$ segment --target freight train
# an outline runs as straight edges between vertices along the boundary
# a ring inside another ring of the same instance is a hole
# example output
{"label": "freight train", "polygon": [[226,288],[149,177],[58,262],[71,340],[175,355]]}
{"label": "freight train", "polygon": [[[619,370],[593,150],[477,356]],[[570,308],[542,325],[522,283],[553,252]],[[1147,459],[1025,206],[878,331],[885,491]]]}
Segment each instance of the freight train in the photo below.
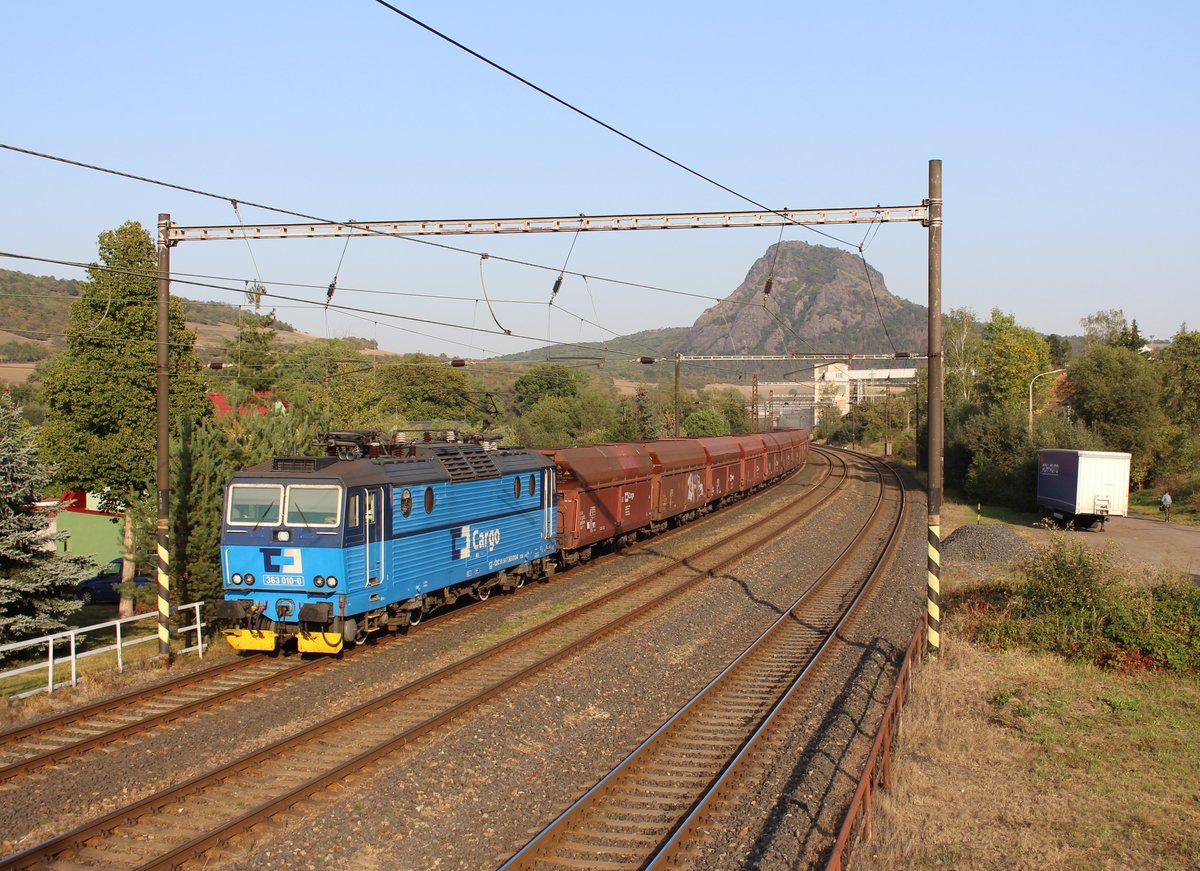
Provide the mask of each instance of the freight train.
{"label": "freight train", "polygon": [[324,433],[325,456],[278,457],[235,474],[226,489],[221,541],[224,599],[216,604],[227,643],[238,651],[277,651],[293,638],[300,653],[337,653],[378,633],[418,624],[425,614],[464,597],[483,599],[591,558],[598,549],[620,547],[723,506],[805,465],[809,433],[798,428],[765,434],[566,447],[540,450],[446,441],[393,439],[373,432]]}

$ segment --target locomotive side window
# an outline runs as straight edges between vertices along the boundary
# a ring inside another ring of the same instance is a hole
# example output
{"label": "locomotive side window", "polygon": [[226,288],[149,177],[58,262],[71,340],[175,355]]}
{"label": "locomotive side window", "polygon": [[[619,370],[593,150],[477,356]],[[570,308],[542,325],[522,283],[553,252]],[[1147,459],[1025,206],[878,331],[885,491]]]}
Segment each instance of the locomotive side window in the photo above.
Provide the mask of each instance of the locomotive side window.
{"label": "locomotive side window", "polygon": [[412,495],[410,489],[406,489],[402,492],[400,505],[401,507],[401,514],[406,518],[411,514],[412,508]]}
{"label": "locomotive side window", "polygon": [[426,487],[424,495],[424,507],[427,514],[432,513],[434,506],[434,490],[430,487]]}
{"label": "locomotive side window", "polygon": [[519,476],[514,479],[514,498],[519,498],[521,493],[521,482]]}
{"label": "locomotive side window", "polygon": [[349,497],[347,513],[347,524],[348,528],[358,528],[360,524],[361,506],[361,494],[355,493]]}
{"label": "locomotive side window", "polygon": [[279,524],[283,494],[282,485],[266,484],[233,484],[230,488],[228,501],[227,522],[234,526],[275,526]]}
{"label": "locomotive side window", "polygon": [[294,484],[287,487],[287,497],[285,513],[285,524],[308,527],[333,527],[338,525],[340,517],[341,488],[335,485],[298,485]]}
{"label": "locomotive side window", "polygon": [[530,474],[528,481],[528,492],[531,497],[536,493],[536,479],[535,475]]}

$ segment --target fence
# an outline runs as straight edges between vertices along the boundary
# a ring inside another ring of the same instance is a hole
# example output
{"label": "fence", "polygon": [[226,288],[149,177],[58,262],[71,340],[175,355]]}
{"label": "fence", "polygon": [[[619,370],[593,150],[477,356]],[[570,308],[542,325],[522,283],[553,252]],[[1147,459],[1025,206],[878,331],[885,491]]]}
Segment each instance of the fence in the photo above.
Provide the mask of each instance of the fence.
{"label": "fence", "polygon": [[923,613],[909,646],[881,725],[827,865],[825,871],[841,871],[849,867],[850,855],[859,836],[869,841],[872,825],[874,792],[880,788],[891,788],[891,749],[898,730],[901,714],[916,666],[925,654],[928,613]]}
{"label": "fence", "polygon": [[[142,621],[152,620],[157,624],[158,612],[149,612],[116,620],[68,630],[24,641],[0,645],[0,656],[23,650],[41,647],[45,649],[45,661],[0,671],[0,686],[6,685],[14,678],[44,670],[46,674],[46,684],[40,688],[11,694],[14,698],[23,698],[41,692],[51,693],[58,688],[77,685],[81,664],[90,658],[115,653],[117,672],[124,671],[127,650],[137,645],[152,643],[157,645],[158,637],[157,632],[133,637],[123,637],[123,628]],[[204,651],[203,636],[202,601],[179,606],[173,609],[177,614],[189,610],[194,614],[194,623],[172,630],[172,635],[181,639],[195,631],[195,644],[172,652],[177,653],[189,653],[195,651],[201,659]],[[106,633],[113,630],[115,643],[79,652],[80,642],[85,636]],[[69,661],[69,679],[55,680],[56,668],[65,668]],[[61,654],[55,648],[65,644],[67,650]]]}

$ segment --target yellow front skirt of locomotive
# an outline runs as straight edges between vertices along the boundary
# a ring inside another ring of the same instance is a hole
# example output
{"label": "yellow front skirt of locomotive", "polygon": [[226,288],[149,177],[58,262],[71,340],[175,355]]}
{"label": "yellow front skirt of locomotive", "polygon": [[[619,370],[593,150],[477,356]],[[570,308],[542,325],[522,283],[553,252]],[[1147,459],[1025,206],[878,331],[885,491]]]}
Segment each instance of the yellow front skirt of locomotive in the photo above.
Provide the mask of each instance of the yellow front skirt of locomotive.
{"label": "yellow front skirt of locomotive", "polygon": [[277,632],[268,630],[234,629],[223,629],[222,633],[230,647],[239,651],[272,651],[276,649],[277,639]]}
{"label": "yellow front skirt of locomotive", "polygon": [[308,653],[336,654],[343,649],[343,636],[340,631],[322,632],[302,632],[297,635],[297,646],[300,653]]}

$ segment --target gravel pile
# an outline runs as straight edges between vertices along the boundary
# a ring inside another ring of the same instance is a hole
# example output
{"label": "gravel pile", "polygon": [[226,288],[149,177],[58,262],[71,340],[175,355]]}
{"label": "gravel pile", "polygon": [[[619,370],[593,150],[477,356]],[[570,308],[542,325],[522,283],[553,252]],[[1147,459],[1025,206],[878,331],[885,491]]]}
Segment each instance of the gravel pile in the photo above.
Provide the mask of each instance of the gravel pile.
{"label": "gravel pile", "polygon": [[1006,526],[994,524],[961,526],[942,541],[942,559],[963,562],[1003,562],[1027,559],[1034,555],[1034,547],[1016,531]]}

